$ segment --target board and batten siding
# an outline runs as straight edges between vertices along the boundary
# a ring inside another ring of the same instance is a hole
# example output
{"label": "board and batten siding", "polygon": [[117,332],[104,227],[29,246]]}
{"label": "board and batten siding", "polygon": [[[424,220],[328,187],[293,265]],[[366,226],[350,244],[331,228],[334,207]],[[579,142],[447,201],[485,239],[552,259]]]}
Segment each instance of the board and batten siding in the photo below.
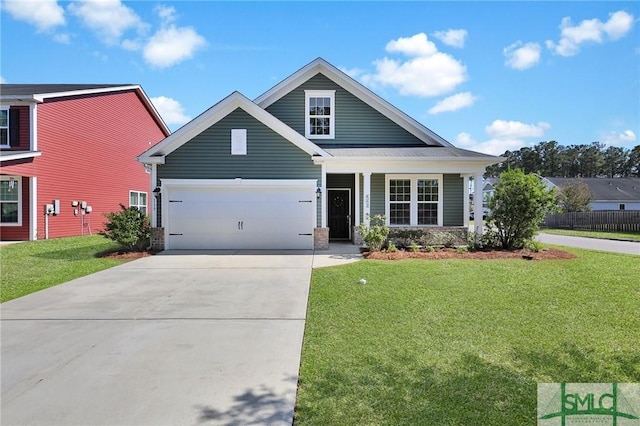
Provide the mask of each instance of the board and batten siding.
{"label": "board and batten siding", "polygon": [[[321,166],[313,164],[311,156],[240,108],[238,108],[218,122],[166,156],[165,164],[157,166],[157,179],[233,179],[237,178],[248,179],[315,179],[321,182]],[[247,129],[247,155],[231,155],[231,129]],[[318,223],[320,223],[320,211],[318,207]]]}
{"label": "board and batten siding", "polygon": [[323,75],[319,73],[265,109],[301,134],[305,135],[305,90],[335,90],[335,139],[310,139],[325,147],[336,145],[365,145],[370,146],[381,145],[424,146],[424,143],[388,118]]}

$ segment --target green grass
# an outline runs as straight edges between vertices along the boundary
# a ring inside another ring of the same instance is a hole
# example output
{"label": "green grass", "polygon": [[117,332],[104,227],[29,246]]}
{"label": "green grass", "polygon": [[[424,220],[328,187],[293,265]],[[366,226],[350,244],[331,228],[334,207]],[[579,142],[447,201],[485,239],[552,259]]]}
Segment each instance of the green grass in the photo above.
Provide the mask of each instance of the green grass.
{"label": "green grass", "polygon": [[[536,388],[538,382],[640,382],[640,283],[640,262],[636,256],[567,249],[579,256],[572,260],[531,261],[519,260],[364,261],[339,267],[313,270],[295,420],[296,425],[536,425]],[[368,280],[365,285],[358,284],[360,277]]]}
{"label": "green grass", "polygon": [[4,302],[83,276],[123,263],[123,261],[96,257],[101,253],[119,248],[117,244],[100,236],[85,236],[26,242],[1,246],[0,251],[0,302]]}
{"label": "green grass", "polygon": [[563,229],[542,229],[541,232],[550,234],[572,236],[592,238],[610,239],[634,241],[640,242],[640,233],[636,232],[616,232],[594,231],[571,230]]}

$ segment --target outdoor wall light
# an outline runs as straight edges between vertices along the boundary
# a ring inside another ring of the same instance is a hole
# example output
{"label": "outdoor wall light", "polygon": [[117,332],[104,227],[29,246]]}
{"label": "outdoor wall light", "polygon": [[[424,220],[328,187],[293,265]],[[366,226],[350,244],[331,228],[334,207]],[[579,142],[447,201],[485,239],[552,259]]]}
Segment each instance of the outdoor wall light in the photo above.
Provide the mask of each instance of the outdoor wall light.
{"label": "outdoor wall light", "polygon": [[154,196],[157,198],[159,197],[161,192],[161,188],[159,187],[157,187],[152,191]]}
{"label": "outdoor wall light", "polygon": [[318,199],[321,197],[322,191],[320,187],[318,187],[316,191],[316,195]]}

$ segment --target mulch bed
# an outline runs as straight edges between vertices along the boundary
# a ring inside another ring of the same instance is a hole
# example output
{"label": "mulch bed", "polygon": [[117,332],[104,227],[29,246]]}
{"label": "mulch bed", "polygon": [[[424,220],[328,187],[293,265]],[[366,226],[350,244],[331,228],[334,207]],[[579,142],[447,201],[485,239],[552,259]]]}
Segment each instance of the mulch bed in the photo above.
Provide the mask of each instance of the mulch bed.
{"label": "mulch bed", "polygon": [[434,260],[445,259],[511,259],[543,260],[574,259],[575,255],[565,251],[551,248],[543,250],[539,252],[533,252],[529,250],[516,250],[510,251],[504,250],[478,251],[458,252],[454,249],[445,248],[436,250],[432,252],[418,252],[404,251],[400,250],[396,252],[364,252],[363,256],[368,259],[381,260],[422,259],[430,259]]}
{"label": "mulch bed", "polygon": [[104,258],[122,260],[135,260],[141,258],[146,257],[157,254],[159,251],[148,251],[150,250],[142,251],[132,251],[120,250],[118,251],[108,252],[100,255],[100,257]]}

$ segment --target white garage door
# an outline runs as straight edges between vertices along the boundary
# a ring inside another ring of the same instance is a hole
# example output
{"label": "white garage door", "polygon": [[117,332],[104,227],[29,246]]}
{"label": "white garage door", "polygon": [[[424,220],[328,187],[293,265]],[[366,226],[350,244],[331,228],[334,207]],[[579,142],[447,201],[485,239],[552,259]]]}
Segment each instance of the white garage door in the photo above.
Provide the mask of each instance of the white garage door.
{"label": "white garage door", "polygon": [[240,184],[230,185],[225,181],[211,186],[199,184],[167,185],[164,195],[163,208],[168,209],[168,214],[163,214],[168,241],[167,249],[313,249],[313,232],[316,214],[315,189],[315,181],[290,181],[285,185],[281,182],[271,184],[267,181],[262,181],[258,184],[245,181]]}

